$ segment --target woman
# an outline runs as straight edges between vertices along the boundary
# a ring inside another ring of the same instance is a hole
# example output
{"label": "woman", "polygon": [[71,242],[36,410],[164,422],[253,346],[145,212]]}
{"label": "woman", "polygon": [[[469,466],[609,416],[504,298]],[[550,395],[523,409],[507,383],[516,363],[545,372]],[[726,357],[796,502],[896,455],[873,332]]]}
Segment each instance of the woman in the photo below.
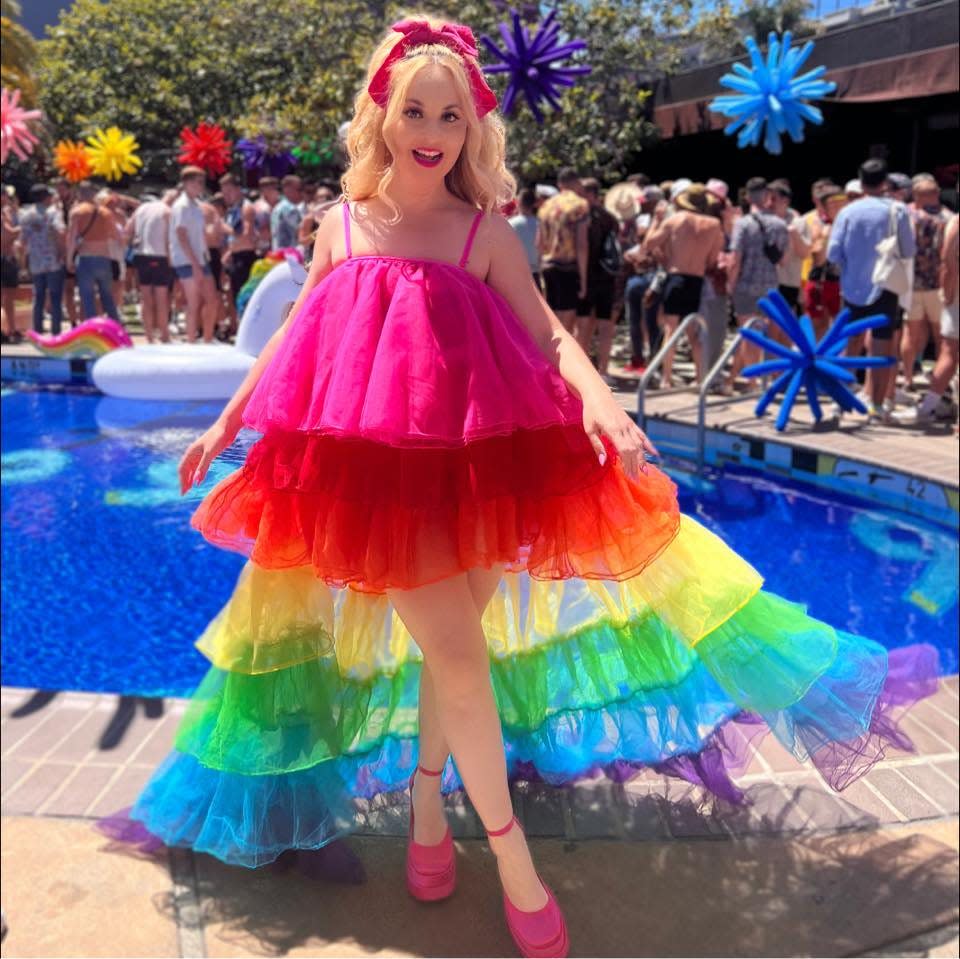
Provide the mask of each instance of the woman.
{"label": "woman", "polygon": [[[319,224],[309,277],[293,308],[213,427],[188,447],[180,465],[181,490],[201,481],[244,423],[262,433],[241,470],[224,479],[203,501],[192,522],[211,541],[250,555],[234,596],[198,644],[215,664],[197,692],[171,754],[144,790],[131,814],[156,836],[251,867],[293,849],[317,849],[359,827],[362,805],[409,782],[411,809],[406,888],[418,900],[444,899],[456,889],[456,860],[441,795],[463,785],[491,840],[503,886],[507,926],[525,956],[566,956],[570,940],[557,900],[538,875],[511,803],[508,779],[544,779],[561,785],[603,767],[616,777],[651,764],[682,776],[708,747],[699,724],[717,728],[741,708],[758,708],[780,732],[788,728],[835,784],[848,777],[837,765],[853,748],[863,769],[879,756],[866,724],[885,713],[886,651],[867,640],[838,633],[761,589],[759,575],[700,525],[679,515],[674,484],[644,458],[655,452],[534,286],[521,240],[497,210],[514,194],[515,182],[504,166],[504,132],[469,29],[424,18],[400,22],[375,50],[348,135],[350,165],[342,181],[346,203]],[[721,762],[699,766],[714,789],[728,789]],[[828,755],[806,737],[811,706]]]}

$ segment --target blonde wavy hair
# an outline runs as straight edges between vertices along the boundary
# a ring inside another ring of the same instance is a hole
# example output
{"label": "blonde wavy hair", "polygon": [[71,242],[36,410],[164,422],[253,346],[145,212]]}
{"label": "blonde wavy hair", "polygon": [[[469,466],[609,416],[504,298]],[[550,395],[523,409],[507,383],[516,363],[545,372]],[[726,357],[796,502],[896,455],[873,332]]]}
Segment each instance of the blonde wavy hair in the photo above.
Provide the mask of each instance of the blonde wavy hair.
{"label": "blonde wavy hair", "polygon": [[[461,55],[443,44],[422,44],[412,48],[391,67],[388,103],[385,109],[378,106],[367,92],[368,85],[396,43],[404,39],[400,33],[391,30],[373,52],[363,87],[355,99],[355,111],[346,136],[349,165],[341,180],[341,188],[346,200],[361,200],[379,196],[393,212],[395,224],[401,217],[401,211],[389,192],[393,180],[392,157],[383,135],[384,125],[393,125],[399,117],[410,86],[415,76],[428,65],[439,65],[448,70],[460,102],[466,105],[463,113],[467,126],[463,147],[454,167],[445,178],[448,190],[464,201],[487,212],[495,211],[512,199],[516,192],[516,181],[505,165],[505,128],[499,113],[494,109],[481,118],[477,117],[470,85]],[[427,20],[433,28],[440,28],[444,21],[425,14],[406,14],[409,19]]]}

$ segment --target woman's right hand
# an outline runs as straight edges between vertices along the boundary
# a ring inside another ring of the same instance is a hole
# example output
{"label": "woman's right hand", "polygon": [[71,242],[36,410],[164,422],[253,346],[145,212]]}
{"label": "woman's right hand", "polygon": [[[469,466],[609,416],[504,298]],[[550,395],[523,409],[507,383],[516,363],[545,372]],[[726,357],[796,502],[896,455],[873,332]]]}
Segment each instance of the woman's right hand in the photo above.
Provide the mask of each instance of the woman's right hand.
{"label": "woman's right hand", "polygon": [[181,495],[185,494],[192,486],[202,483],[213,460],[234,441],[239,430],[239,424],[232,425],[219,418],[212,426],[189,446],[180,462],[178,469]]}

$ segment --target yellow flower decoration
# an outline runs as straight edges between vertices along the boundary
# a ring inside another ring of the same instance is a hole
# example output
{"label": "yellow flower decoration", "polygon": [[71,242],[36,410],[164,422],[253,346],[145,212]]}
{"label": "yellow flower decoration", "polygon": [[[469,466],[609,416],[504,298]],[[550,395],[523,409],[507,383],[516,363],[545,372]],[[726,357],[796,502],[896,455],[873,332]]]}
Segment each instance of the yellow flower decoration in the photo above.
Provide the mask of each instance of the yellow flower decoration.
{"label": "yellow flower decoration", "polygon": [[72,183],[77,183],[89,177],[92,173],[92,169],[88,149],[83,143],[64,140],[58,142],[55,147],[54,164],[59,173]]}
{"label": "yellow flower decoration", "polygon": [[104,131],[98,128],[95,134],[87,138],[89,156],[93,173],[109,180],[120,180],[123,175],[136,173],[137,168],[142,167],[142,161],[133,153],[140,146],[131,134],[124,135],[118,127],[114,126]]}

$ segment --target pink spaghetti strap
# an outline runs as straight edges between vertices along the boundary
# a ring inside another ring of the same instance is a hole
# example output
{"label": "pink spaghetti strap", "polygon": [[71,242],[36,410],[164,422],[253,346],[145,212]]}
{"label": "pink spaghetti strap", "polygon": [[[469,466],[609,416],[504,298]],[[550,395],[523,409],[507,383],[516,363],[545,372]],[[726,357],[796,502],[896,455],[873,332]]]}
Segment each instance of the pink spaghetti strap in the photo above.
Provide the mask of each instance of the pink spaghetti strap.
{"label": "pink spaghetti strap", "polygon": [[473,241],[484,211],[480,210],[476,214],[471,226],[462,255],[458,264],[460,268],[465,268],[469,257]]}
{"label": "pink spaghetti strap", "polygon": [[350,231],[350,222],[349,201],[344,201],[343,206],[344,236],[345,240],[346,257],[349,259],[352,255]]}

